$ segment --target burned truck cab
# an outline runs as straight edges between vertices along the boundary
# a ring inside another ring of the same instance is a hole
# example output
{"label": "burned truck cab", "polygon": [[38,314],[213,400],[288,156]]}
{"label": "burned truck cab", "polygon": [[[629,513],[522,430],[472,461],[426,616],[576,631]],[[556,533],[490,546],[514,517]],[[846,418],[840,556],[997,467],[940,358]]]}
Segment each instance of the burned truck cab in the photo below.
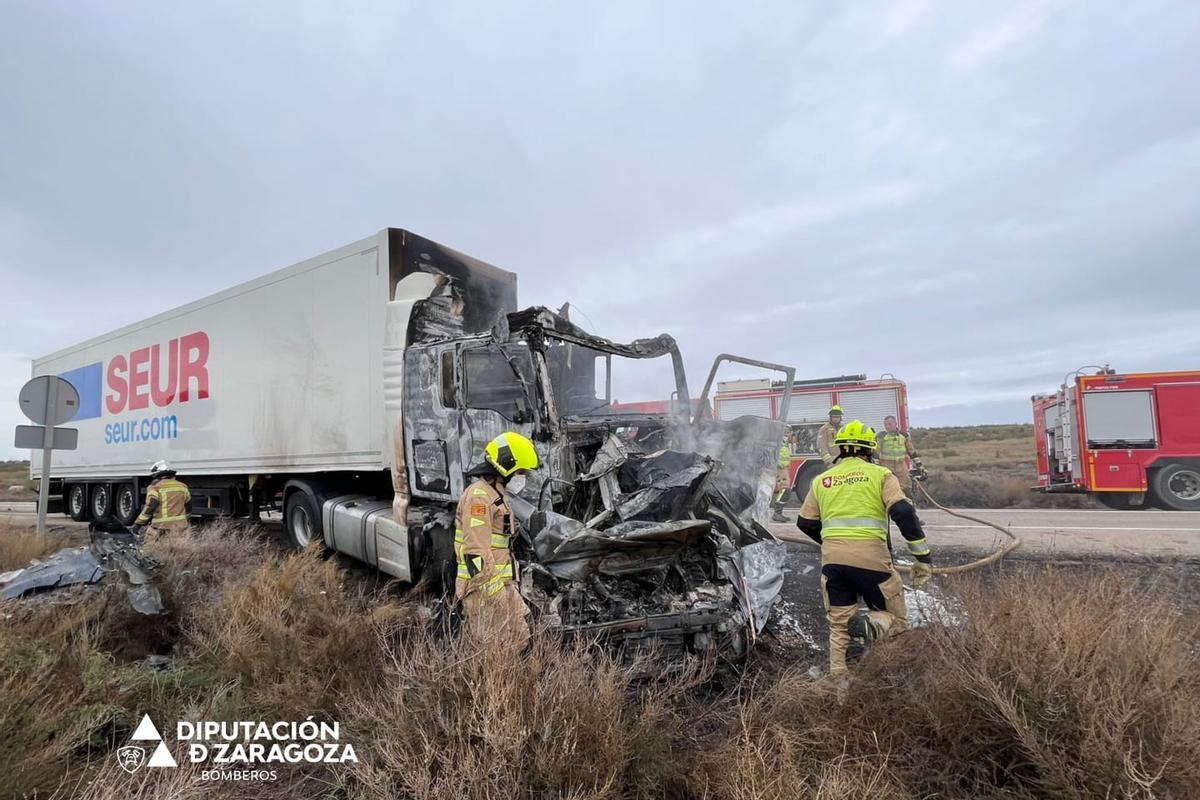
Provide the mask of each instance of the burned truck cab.
{"label": "burned truck cab", "polygon": [[448,579],[453,505],[464,489],[466,470],[480,462],[487,442],[504,431],[518,431],[535,441],[542,465],[512,504],[521,531],[513,550],[520,567],[521,591],[539,621],[569,638],[585,636],[633,650],[641,646],[742,657],[761,630],[782,584],[784,549],[763,526],[783,423],[757,418],[718,422],[701,413],[705,402],[692,403],[679,349],[670,335],[620,344],[587,333],[562,314],[535,308],[505,315],[489,332],[410,345],[407,352],[404,426],[412,502],[408,508],[408,528],[431,531],[430,558]]}

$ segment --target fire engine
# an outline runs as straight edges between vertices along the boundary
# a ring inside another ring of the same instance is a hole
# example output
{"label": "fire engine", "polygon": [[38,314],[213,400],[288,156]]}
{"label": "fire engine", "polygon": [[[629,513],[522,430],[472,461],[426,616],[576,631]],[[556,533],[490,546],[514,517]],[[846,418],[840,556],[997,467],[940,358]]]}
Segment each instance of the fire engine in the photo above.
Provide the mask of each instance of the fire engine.
{"label": "fire engine", "polygon": [[[905,384],[889,374],[877,380],[868,380],[866,375],[849,375],[827,378],[794,381],[791,400],[787,414],[792,454],[790,469],[791,487],[802,497],[813,477],[826,468],[816,451],[817,430],[828,421],[828,411],[833,404],[842,406],[845,421],[858,419],[882,431],[884,417],[896,416],[900,430],[908,432],[907,394]],[[783,395],[783,384],[765,379],[720,381],[713,402],[714,417],[726,420],[747,415],[777,418]]]}
{"label": "fire engine", "polygon": [[1200,510],[1200,371],[1187,371],[1119,374],[1106,366],[1094,374],[1069,373],[1056,393],[1033,395],[1032,401],[1037,452],[1038,491],[1090,493],[1106,506],[1123,511],[1153,507],[1171,510]]}

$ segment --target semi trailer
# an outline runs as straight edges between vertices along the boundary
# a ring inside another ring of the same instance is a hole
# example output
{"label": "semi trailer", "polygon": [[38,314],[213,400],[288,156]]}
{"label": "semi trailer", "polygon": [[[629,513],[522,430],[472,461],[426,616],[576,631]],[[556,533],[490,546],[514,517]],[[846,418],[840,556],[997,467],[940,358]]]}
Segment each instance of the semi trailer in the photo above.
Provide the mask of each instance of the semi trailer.
{"label": "semi trailer", "polygon": [[[72,519],[131,523],[140,510],[150,463],[166,458],[191,489],[195,515],[237,517],[278,509],[289,541],[300,549],[315,542],[370,564],[401,580],[447,587],[453,576],[453,513],[470,468],[480,462],[485,443],[507,429],[533,438],[543,462],[513,506],[524,532],[515,549],[523,565],[522,592],[551,622],[571,632],[592,631],[622,639],[648,637],[693,648],[736,640],[739,653],[761,628],[782,578],[782,549],[763,526],[783,422],[752,417],[722,422],[693,411],[710,405],[706,396],[692,402],[679,348],[669,334],[622,344],[587,333],[561,312],[517,308],[517,275],[402,229],[386,229],[373,236],[33,361],[33,375],[60,374],[80,391],[78,450],[57,453],[46,477],[34,452],[30,473],[46,481]],[[752,362],[780,372],[790,387],[792,369]],[[637,592],[648,582],[658,587],[652,600]],[[664,400],[653,411],[642,400]]]}

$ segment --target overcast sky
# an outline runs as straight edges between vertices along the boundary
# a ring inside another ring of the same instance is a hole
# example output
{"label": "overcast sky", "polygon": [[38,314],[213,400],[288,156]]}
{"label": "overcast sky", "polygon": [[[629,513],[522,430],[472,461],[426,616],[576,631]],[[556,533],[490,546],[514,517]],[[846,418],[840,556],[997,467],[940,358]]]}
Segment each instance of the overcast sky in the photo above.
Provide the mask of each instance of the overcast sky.
{"label": "overcast sky", "polygon": [[522,304],[574,304],[585,327],[617,340],[669,331],[679,339],[697,388],[712,355],[728,350],[794,365],[801,377],[890,372],[907,380],[917,425],[1026,421],[1031,392],[1054,389],[1068,370],[1101,361],[1125,370],[1200,368],[1200,2],[1087,2],[383,3],[127,3],[0,0],[0,400],[0,457],[16,457],[8,431],[22,419],[14,399],[36,357],[393,226],[407,228],[519,273]]}

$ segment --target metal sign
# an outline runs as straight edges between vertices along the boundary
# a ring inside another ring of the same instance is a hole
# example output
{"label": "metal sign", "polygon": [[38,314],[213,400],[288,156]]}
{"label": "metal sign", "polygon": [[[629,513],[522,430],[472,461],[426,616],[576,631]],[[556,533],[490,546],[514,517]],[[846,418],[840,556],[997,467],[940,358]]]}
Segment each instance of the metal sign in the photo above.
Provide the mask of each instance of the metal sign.
{"label": "metal sign", "polygon": [[56,375],[34,377],[21,388],[19,395],[19,404],[22,411],[36,425],[30,426],[17,426],[14,445],[19,448],[42,449],[41,472],[39,483],[37,530],[39,536],[45,537],[46,513],[49,496],[50,470],[52,451],[56,449],[73,449],[77,448],[78,430],[55,427],[74,418],[79,409],[80,399],[78,391],[70,382]]}
{"label": "metal sign", "polygon": [[20,391],[19,400],[22,412],[37,425],[56,426],[70,421],[78,411],[80,400],[78,392],[71,383],[57,376],[50,375],[36,377],[27,382]]}
{"label": "metal sign", "polygon": [[[18,425],[16,429],[15,442],[14,446],[19,449],[41,449],[44,445],[46,428],[42,426]],[[78,430],[73,428],[61,428],[57,427],[53,428],[51,448],[55,450],[77,450],[78,436]]]}

